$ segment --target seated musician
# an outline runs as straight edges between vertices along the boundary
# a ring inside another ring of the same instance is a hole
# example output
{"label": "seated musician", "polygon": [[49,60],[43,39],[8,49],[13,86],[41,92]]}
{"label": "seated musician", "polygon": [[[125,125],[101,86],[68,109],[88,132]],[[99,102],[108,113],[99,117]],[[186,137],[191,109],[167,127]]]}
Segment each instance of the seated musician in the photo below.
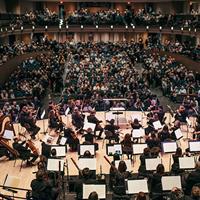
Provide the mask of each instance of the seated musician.
{"label": "seated musician", "polygon": [[161,142],[164,142],[165,140],[169,140],[171,136],[170,137],[169,129],[167,125],[166,124],[158,134],[158,137]]}
{"label": "seated musician", "polygon": [[186,119],[188,115],[186,111],[184,106],[182,105],[180,105],[176,112],[175,116],[175,120],[180,120],[178,121],[186,123]]}
{"label": "seated musician", "polygon": [[145,135],[149,135],[149,133],[152,133],[150,132],[155,131],[155,129],[153,125],[153,122],[155,122],[155,118],[153,114],[154,113],[148,113],[147,116],[148,121],[147,122],[148,125],[145,129]]}
{"label": "seated musician", "polygon": [[121,141],[122,149],[123,154],[126,154],[128,158],[129,160],[129,158],[132,159],[133,149],[132,144],[133,146],[133,142],[130,134],[126,134],[123,140]]}
{"label": "seated musician", "polygon": [[[17,151],[18,151],[19,154],[21,159],[26,160],[27,160],[27,165],[33,165],[33,164],[36,160],[38,157],[38,156],[32,153],[28,148],[29,147],[25,147],[24,144],[27,142],[25,141],[24,141],[20,143],[19,141],[20,141],[18,137],[15,137],[14,140],[13,144],[12,144],[14,149]],[[28,159],[33,158],[30,160]]]}
{"label": "seated musician", "polygon": [[36,179],[35,179],[31,181],[32,195],[33,200],[56,200],[58,195],[58,189],[54,187],[53,186],[46,176],[45,172],[41,170],[39,170],[36,174]]}
{"label": "seated musician", "polygon": [[131,121],[131,125],[132,129],[138,129],[142,128],[142,126],[139,122],[137,118],[136,117],[132,123]]}
{"label": "seated musician", "polygon": [[194,139],[199,140],[200,140],[200,115],[198,115],[197,118],[195,129],[193,133],[193,139],[196,140]]}
{"label": "seated musician", "polygon": [[163,164],[159,164],[156,169],[156,172],[154,173],[152,178],[151,179],[151,194],[153,199],[160,200],[162,199],[162,187],[161,180],[163,175],[165,175],[165,171],[164,166]]}
{"label": "seated musician", "polygon": [[36,124],[34,123],[36,123],[33,117],[31,112],[28,111],[27,106],[23,106],[19,116],[19,121],[22,127],[25,127],[26,129],[30,134],[33,140],[34,138],[35,140],[35,135],[39,132],[40,128],[41,127],[36,126]]}
{"label": "seated musician", "polygon": [[98,200],[99,199],[98,196],[97,192],[93,191],[95,192],[91,192],[88,198],[88,200]]}
{"label": "seated musician", "polygon": [[77,200],[82,200],[83,190],[83,185],[84,183],[93,184],[97,183],[96,178],[96,177],[92,171],[90,170],[88,169],[90,168],[85,168],[78,174],[80,174],[79,179],[76,181],[75,186],[75,191],[77,195],[77,199],[76,197]]}
{"label": "seated musician", "polygon": [[110,123],[108,124],[104,127],[105,131],[106,139],[109,139],[109,143],[111,143],[111,140],[114,139],[116,140],[114,141],[118,143],[119,141],[119,136],[117,132],[115,131],[119,129],[119,126],[117,126],[113,123],[115,123],[115,120],[113,119],[109,120],[111,121],[107,121]]}
{"label": "seated musician", "polygon": [[48,115],[49,120],[48,121],[50,130],[51,129],[55,129],[56,133],[58,131],[62,131],[63,129],[63,125],[62,123],[56,114],[55,110],[51,110],[49,113],[49,117]]}
{"label": "seated musician", "polygon": [[72,123],[75,127],[77,131],[78,129],[81,134],[82,132],[82,131],[84,124],[84,116],[82,114],[81,115],[77,106],[76,108],[75,106],[74,111],[72,114]]}
{"label": "seated musician", "polygon": [[170,137],[171,139],[176,141],[177,140],[176,136],[175,131],[180,128],[181,124],[180,125],[180,121],[176,120],[174,123],[174,127],[171,128],[172,132],[171,131]]}
{"label": "seated musician", "polygon": [[150,137],[147,138],[146,141],[147,144],[150,149],[152,149],[154,147],[160,148],[161,144],[160,146],[160,141],[156,136],[155,132],[152,132]]}
{"label": "seated musician", "polygon": [[97,125],[96,126],[94,132],[95,138],[96,136],[96,131],[100,131],[98,136],[97,139],[102,139],[101,136],[103,132],[103,130],[104,130],[100,124],[102,121],[97,119],[96,115],[95,117],[96,111],[92,110],[94,111],[91,111],[89,116],[87,118],[89,123],[93,123]]}
{"label": "seated musician", "polygon": [[145,148],[143,151],[143,154],[140,155],[140,165],[138,170],[139,174],[144,175],[146,175],[146,172],[145,159],[152,158],[151,153],[149,148]]}
{"label": "seated musician", "polygon": [[94,144],[95,146],[95,151],[99,150],[98,149],[98,143],[95,143],[94,141],[95,137],[92,133],[92,129],[90,128],[88,128],[86,134],[85,134],[81,136],[85,138],[85,144]]}
{"label": "seated musician", "polygon": [[177,175],[183,172],[184,171],[180,169],[179,164],[179,158],[182,157],[183,157],[183,155],[182,150],[179,146],[176,150],[175,154],[172,155],[173,160],[172,169],[171,167],[171,172],[175,174],[176,175]]}
{"label": "seated musician", "polygon": [[75,152],[78,151],[78,147],[80,143],[79,138],[78,138],[76,133],[70,128],[66,128],[64,131],[64,137],[68,138],[67,139],[67,143],[69,144],[70,150],[71,152]]}
{"label": "seated musician", "polygon": [[112,170],[110,170],[111,176],[115,178],[111,181],[114,181],[109,185],[112,185],[113,189],[113,192],[118,195],[125,195],[126,193],[125,179],[127,179],[131,177],[131,174],[128,170],[127,172],[127,167],[125,162],[121,160],[119,163],[118,168],[119,169],[113,168],[111,165]]}

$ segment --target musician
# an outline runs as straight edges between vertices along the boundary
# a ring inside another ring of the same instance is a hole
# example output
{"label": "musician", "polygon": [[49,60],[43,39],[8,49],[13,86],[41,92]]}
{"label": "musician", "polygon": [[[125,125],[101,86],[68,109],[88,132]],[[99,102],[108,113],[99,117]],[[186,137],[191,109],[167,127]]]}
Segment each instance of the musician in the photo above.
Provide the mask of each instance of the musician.
{"label": "musician", "polygon": [[70,150],[72,152],[76,152],[78,149],[78,145],[79,147],[80,142],[78,138],[76,133],[70,128],[68,128],[64,130],[64,137],[68,138],[67,139],[67,143],[69,144]]}
{"label": "musician", "polygon": [[155,118],[153,114],[153,112],[152,114],[151,112],[147,114],[147,116],[148,122],[147,120],[148,127],[145,128],[145,135],[150,135],[148,134],[152,132],[155,131],[155,129],[153,125],[153,122],[155,122]]}
{"label": "musician", "polygon": [[146,172],[145,159],[152,158],[150,151],[150,150],[148,147],[144,149],[142,154],[140,156],[140,165],[138,171],[141,175],[146,175]]}
{"label": "musician", "polygon": [[191,193],[192,187],[196,184],[200,184],[200,162],[197,162],[196,164],[195,171],[191,172],[188,176],[186,180],[186,191],[185,191],[187,195],[190,195]]}
{"label": "musician", "polygon": [[171,172],[175,174],[176,175],[180,175],[178,174],[183,173],[183,170],[180,169],[179,164],[179,158],[182,157],[183,157],[183,155],[182,150],[179,146],[176,150],[175,154],[172,155],[173,160],[172,169],[171,167]]}
{"label": "musician", "polygon": [[[151,188],[152,198],[157,200],[161,200],[162,198],[162,187],[161,180],[163,175],[165,175],[165,171],[164,166],[163,164],[159,164],[156,169],[156,173],[154,173],[152,178],[151,181]],[[153,193],[157,193],[156,196],[156,198],[153,197]],[[160,196],[159,194],[160,192]]]}
{"label": "musician", "polygon": [[26,129],[30,134],[32,139],[35,139],[35,135],[39,132],[40,128],[41,127],[36,126],[35,122],[36,124],[36,122],[32,115],[32,112],[29,112],[27,106],[23,106],[19,116],[19,121],[22,127],[25,127]]}
{"label": "musician", "polygon": [[[109,170],[114,174],[110,174],[110,175],[115,178],[111,181],[113,181],[113,183],[109,184],[113,186],[113,192],[118,195],[125,195],[126,193],[125,179],[127,179],[131,177],[131,175],[129,171],[127,171],[127,167],[125,162],[122,160],[119,162],[118,169],[114,168],[114,170]],[[111,167],[112,169],[112,166]]]}
{"label": "musician", "polygon": [[98,200],[99,198],[98,199],[98,194],[94,191],[95,192],[91,192],[88,198],[88,200]]}
{"label": "musician", "polygon": [[117,142],[118,144],[119,140],[119,134],[115,131],[119,129],[119,126],[118,126],[114,124],[115,122],[115,120],[113,119],[109,120],[111,121],[107,121],[110,123],[108,124],[104,127],[105,131],[105,136],[106,134],[107,139],[109,139],[109,143],[111,143],[111,140],[114,139],[116,143]]}
{"label": "musician", "polygon": [[58,131],[62,131],[64,127],[63,128],[63,124],[62,122],[57,115],[55,110],[53,108],[49,113],[49,117],[48,115],[49,120],[48,121],[50,130],[51,129],[55,129],[56,133]]}
{"label": "musician", "polygon": [[199,140],[200,140],[200,115],[198,115],[196,123],[195,130],[193,134],[193,139],[196,140],[194,139]]}
{"label": "musician", "polygon": [[97,139],[102,139],[101,136],[103,132],[103,129],[100,124],[102,121],[97,119],[95,115],[96,113],[96,111],[92,110],[94,111],[91,111],[89,116],[87,118],[89,123],[93,123],[97,125],[96,126],[94,132],[95,138],[96,136],[96,131],[100,131],[98,136]]}
{"label": "musician", "polygon": [[94,144],[95,146],[95,151],[99,150],[98,149],[98,143],[95,143],[94,141],[95,137],[92,133],[92,129],[90,128],[88,128],[86,132],[87,133],[81,136],[85,138],[85,144]]}
{"label": "musician", "polygon": [[[27,165],[33,165],[33,164],[36,160],[38,157],[39,156],[32,153],[31,152],[26,145],[26,147],[23,145],[27,142],[25,141],[24,141],[20,143],[19,141],[20,141],[18,137],[14,137],[13,148],[18,151],[19,154],[22,159],[26,159],[27,161]],[[33,158],[30,160],[28,159]]]}
{"label": "musician", "polygon": [[132,144],[133,146],[133,142],[130,134],[126,134],[124,138],[121,142],[123,154],[126,154],[128,158],[129,160],[129,158],[132,159],[133,149]]}
{"label": "musician", "polygon": [[175,120],[180,120],[178,121],[186,123],[186,119],[188,115],[186,111],[184,106],[182,105],[180,105],[176,112],[175,116]]}
{"label": "musician", "polygon": [[170,137],[169,129],[167,125],[164,125],[163,129],[158,133],[158,137],[161,142],[164,142],[165,140],[169,140],[171,136]]}
{"label": "musician", "polygon": [[174,123],[174,127],[171,128],[172,132],[171,133],[170,139],[171,137],[171,139],[176,141],[177,140],[176,136],[175,131],[180,128],[181,124],[180,125],[180,121],[176,120]]}
{"label": "musician", "polygon": [[7,160],[11,159],[11,155],[7,149],[7,148],[0,144],[0,161],[3,160]]}
{"label": "musician", "polygon": [[142,125],[140,124],[138,119],[136,117],[132,123],[131,121],[131,125],[132,129],[138,129],[142,128]]}
{"label": "musician", "polygon": [[81,115],[77,106],[76,108],[75,106],[74,111],[72,114],[72,123],[78,131],[79,128],[79,132],[82,133],[82,131],[84,124],[84,116],[82,114]]}
{"label": "musician", "polygon": [[41,170],[39,170],[36,174],[36,179],[32,180],[31,182],[32,194],[33,200],[56,200],[58,195],[58,189],[53,187],[50,181],[48,181],[45,177],[44,179],[45,173],[45,172]]}
{"label": "musician", "polygon": [[161,144],[160,146],[160,141],[156,136],[155,132],[152,132],[150,137],[147,138],[146,141],[147,144],[150,149],[154,148],[152,147],[156,147],[160,148]]}

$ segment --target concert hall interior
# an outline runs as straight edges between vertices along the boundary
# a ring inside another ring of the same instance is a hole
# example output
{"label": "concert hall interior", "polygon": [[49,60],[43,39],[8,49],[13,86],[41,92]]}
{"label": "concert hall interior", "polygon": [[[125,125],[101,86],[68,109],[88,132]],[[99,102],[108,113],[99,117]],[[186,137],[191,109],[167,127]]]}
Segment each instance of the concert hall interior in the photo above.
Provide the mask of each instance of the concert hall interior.
{"label": "concert hall interior", "polygon": [[64,0],[0,0],[0,199],[55,200],[96,200],[100,199],[113,200],[200,200],[200,41],[200,0]]}

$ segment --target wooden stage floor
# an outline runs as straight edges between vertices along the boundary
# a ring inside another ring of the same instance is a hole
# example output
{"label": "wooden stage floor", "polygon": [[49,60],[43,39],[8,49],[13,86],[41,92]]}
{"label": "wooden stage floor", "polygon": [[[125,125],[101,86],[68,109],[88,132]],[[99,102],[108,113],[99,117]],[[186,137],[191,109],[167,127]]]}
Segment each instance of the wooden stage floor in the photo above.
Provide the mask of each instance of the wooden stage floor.
{"label": "wooden stage floor", "polygon": [[[30,189],[30,185],[31,181],[35,178],[35,174],[31,173],[37,171],[37,166],[28,167],[24,168],[20,171],[21,160],[17,160],[17,161],[14,167],[14,161],[0,161],[0,185],[3,185],[6,175],[15,176],[21,178],[18,186],[19,188]],[[97,162],[97,173],[100,173],[100,164],[102,167],[102,173],[107,174],[109,173],[110,166],[106,161],[103,156],[106,155],[106,140],[103,146],[103,140],[98,140],[96,141],[99,145],[99,149],[96,154]],[[68,151],[66,155],[66,160],[68,161],[69,175],[78,175],[78,171],[72,162],[70,158],[72,157],[76,161],[78,160],[78,156],[77,152],[70,152]],[[137,112],[125,111],[119,118],[123,117],[127,119],[127,121],[131,120],[131,115],[136,114],[142,115],[142,123],[143,127],[146,127],[146,114],[141,112]],[[187,127],[183,125],[182,130],[184,137],[178,141],[178,145],[184,150],[188,147],[188,140],[184,140],[187,136]],[[171,154],[164,154],[161,157],[166,171],[170,171],[171,161]],[[120,133],[122,133],[120,136],[122,141],[124,135],[131,132],[130,124],[124,123]],[[136,160],[132,164],[132,169],[133,173],[137,173],[140,163],[139,159],[139,155],[137,155],[134,160]],[[42,119],[37,121],[37,125],[41,127],[41,133],[45,129],[47,129],[48,123],[47,118],[43,123]],[[45,136],[40,133],[37,135],[37,139],[34,143],[40,151],[41,146],[41,142],[38,140],[43,140]],[[104,122],[101,124],[105,124],[105,120],[109,113],[101,112],[97,112],[96,116]],[[71,122],[71,117],[69,114],[67,117],[65,116],[62,117],[65,124],[67,124],[67,127],[72,127]],[[19,124],[14,125],[17,135],[18,132],[23,130]],[[170,114],[166,113],[167,118],[166,122],[168,123],[169,121],[173,122],[175,120],[170,117]],[[189,138],[192,138],[192,134],[193,128],[189,128],[189,135],[188,133]],[[11,194],[11,193],[1,189],[0,187],[0,193],[7,194]],[[18,192],[17,196],[25,196],[25,192]],[[80,144],[83,140],[79,134]],[[128,159],[125,154],[122,159]],[[193,119],[191,119],[191,123],[195,123]],[[141,142],[145,142],[143,138]],[[112,156],[108,159],[112,160]],[[66,167],[65,169],[65,175],[66,173]],[[56,136],[55,141],[56,143]]]}

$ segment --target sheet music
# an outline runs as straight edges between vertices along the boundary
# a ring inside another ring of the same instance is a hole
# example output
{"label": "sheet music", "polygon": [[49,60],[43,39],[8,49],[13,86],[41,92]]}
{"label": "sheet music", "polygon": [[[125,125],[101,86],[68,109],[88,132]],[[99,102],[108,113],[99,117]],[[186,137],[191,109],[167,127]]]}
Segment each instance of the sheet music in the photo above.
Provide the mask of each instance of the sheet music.
{"label": "sheet music", "polygon": [[65,112],[65,116],[67,116],[70,110],[70,108],[68,107]]}
{"label": "sheet music", "polygon": [[127,180],[127,185],[128,187],[127,194],[137,194],[142,191],[142,192],[147,193],[149,193],[148,188],[148,186],[147,179],[142,179],[140,180]]}
{"label": "sheet music", "polygon": [[20,181],[21,179],[19,177],[7,175],[4,185],[6,187],[10,187],[19,188]]}
{"label": "sheet music", "polygon": [[138,129],[133,129],[132,132],[132,137],[135,138],[140,138],[144,136],[145,134],[145,130],[142,128]]}
{"label": "sheet music", "polygon": [[[130,171],[128,172],[132,171],[132,167],[131,160],[129,159],[127,160],[123,160],[126,164],[127,168],[127,171]],[[118,169],[119,164],[120,160],[116,160],[115,163],[115,167]]]}
{"label": "sheet music", "polygon": [[91,128],[93,132],[95,130],[96,124],[87,122],[84,122],[84,125],[83,130],[88,130],[86,129]]}
{"label": "sheet music", "polygon": [[41,115],[41,119],[43,119],[45,115],[45,111],[44,109]]}
{"label": "sheet music", "polygon": [[95,192],[93,191],[97,192],[98,196],[98,199],[106,199],[106,185],[104,184],[83,184],[83,199],[88,199],[89,196],[91,192]]}
{"label": "sheet music", "polygon": [[141,154],[142,154],[144,149],[147,148],[147,144],[145,143],[143,144],[135,144],[131,145],[133,146],[133,153],[134,155]]}
{"label": "sheet music", "polygon": [[161,158],[148,158],[150,159],[145,159],[145,164],[147,172],[148,171],[151,171],[154,170],[152,171],[156,170],[156,169],[159,163],[160,165],[161,163]]}
{"label": "sheet music", "polygon": [[113,145],[107,145],[107,155],[112,155],[116,153],[120,155],[122,154],[122,148],[121,144],[115,144]]}
{"label": "sheet music", "polygon": [[181,177],[179,176],[163,176],[161,179],[162,186],[162,190],[165,191],[171,191],[172,189],[172,188],[176,187],[180,189],[182,189],[181,181]]}
{"label": "sheet music", "polygon": [[175,131],[175,135],[177,140],[178,140],[183,137],[183,133],[182,133],[180,128],[176,130]]}
{"label": "sheet music", "polygon": [[51,150],[54,149],[56,149],[56,156],[59,157],[65,157],[66,155],[66,146],[51,146]]}
{"label": "sheet music", "polygon": [[132,121],[134,121],[134,119],[139,119],[137,120],[141,122],[142,120],[142,114],[138,113],[135,113],[132,115],[131,116]]}
{"label": "sheet music", "polygon": [[161,129],[164,127],[162,126],[160,121],[159,120],[154,122],[153,121],[153,125],[156,130]]}
{"label": "sheet music", "polygon": [[48,159],[47,166],[47,170],[50,171],[59,171],[59,161],[61,162],[61,169],[60,170],[63,171],[64,169],[64,160],[62,159]]}
{"label": "sheet music", "polygon": [[121,144],[114,144],[114,148],[115,152],[121,155],[122,153],[122,148]]}
{"label": "sheet music", "polygon": [[63,137],[61,137],[59,145],[60,144],[61,145],[65,145],[67,141],[67,138]]}
{"label": "sheet music", "polygon": [[179,165],[180,169],[194,169],[195,167],[195,157],[179,157]]}
{"label": "sheet music", "polygon": [[111,113],[107,113],[106,116],[106,120],[110,121],[110,120],[114,119],[115,121],[115,115]]}
{"label": "sheet music", "polygon": [[95,145],[80,145],[80,155],[84,155],[85,151],[88,151],[86,150],[90,151],[91,155],[95,155]]}
{"label": "sheet music", "polygon": [[81,170],[83,170],[85,168],[89,168],[91,170],[96,170],[96,158],[80,158],[78,161],[78,165]]}
{"label": "sheet music", "polygon": [[5,130],[3,136],[4,139],[12,140],[14,136],[14,132],[10,130]]}
{"label": "sheet music", "polygon": [[123,107],[112,107],[111,106],[110,111],[125,111],[125,108]]}
{"label": "sheet music", "polygon": [[162,148],[164,153],[171,153],[176,152],[177,147],[177,143],[175,142],[162,142]]}
{"label": "sheet music", "polygon": [[189,146],[190,152],[200,152],[200,141],[189,141]]}

